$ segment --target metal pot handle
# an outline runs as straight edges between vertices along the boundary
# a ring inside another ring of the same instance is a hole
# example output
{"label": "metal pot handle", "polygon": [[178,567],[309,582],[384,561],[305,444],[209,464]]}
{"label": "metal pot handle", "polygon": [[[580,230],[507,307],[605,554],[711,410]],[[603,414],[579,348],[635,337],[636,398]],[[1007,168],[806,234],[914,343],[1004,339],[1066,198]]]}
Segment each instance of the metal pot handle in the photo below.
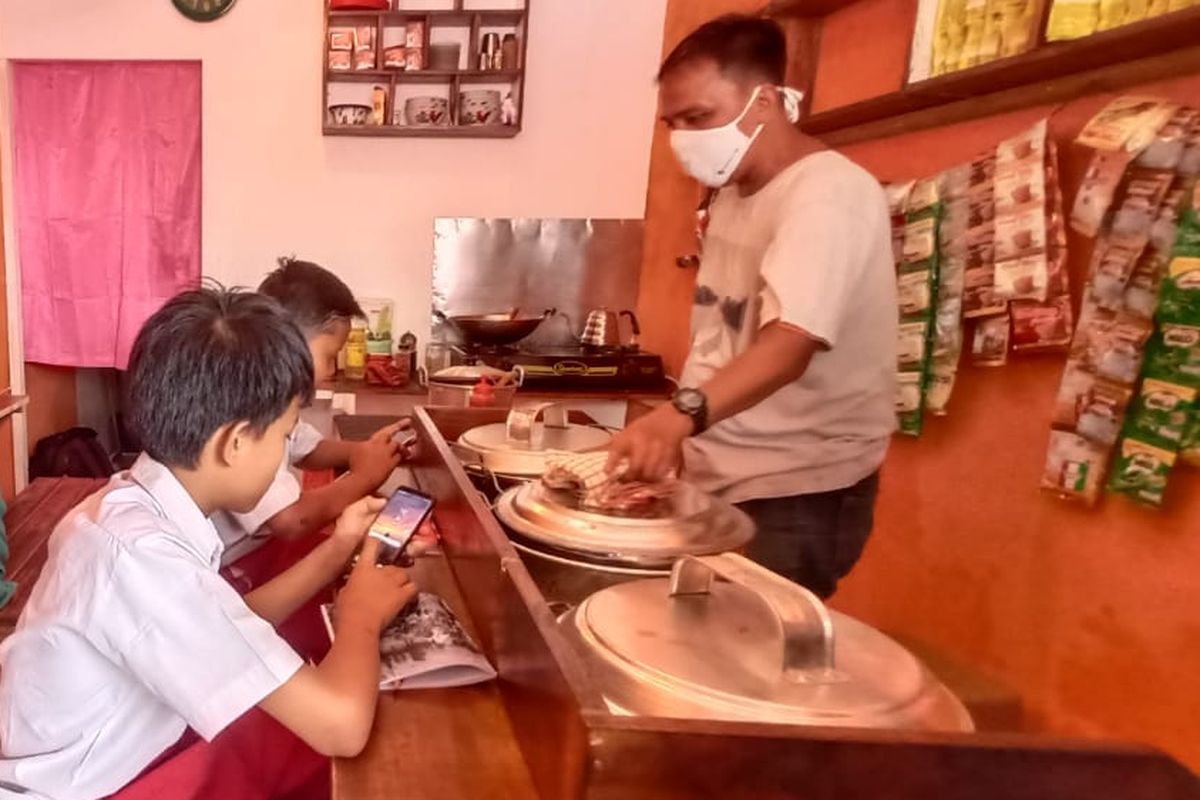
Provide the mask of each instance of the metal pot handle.
{"label": "metal pot handle", "polygon": [[544,426],[548,428],[567,428],[567,408],[560,404],[547,402],[519,408],[513,408],[508,415],[506,423],[506,437],[509,441],[530,444],[534,427],[539,418],[544,418]]}
{"label": "metal pot handle", "polygon": [[810,591],[787,580],[742,556],[732,553],[710,556],[683,556],[673,564],[670,583],[670,596],[709,594],[714,575],[751,590],[768,606],[780,624],[783,640],[782,669],[785,679],[798,683],[828,682],[834,675],[834,631],[828,611],[818,597]]}

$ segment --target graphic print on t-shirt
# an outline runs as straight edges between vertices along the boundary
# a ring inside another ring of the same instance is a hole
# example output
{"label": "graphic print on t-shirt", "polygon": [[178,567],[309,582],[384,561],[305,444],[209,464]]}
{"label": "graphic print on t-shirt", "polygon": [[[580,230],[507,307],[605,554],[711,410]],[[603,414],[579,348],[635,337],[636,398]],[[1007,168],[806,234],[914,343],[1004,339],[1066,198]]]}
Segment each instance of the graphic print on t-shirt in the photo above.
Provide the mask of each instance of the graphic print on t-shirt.
{"label": "graphic print on t-shirt", "polygon": [[743,298],[735,301],[733,298],[727,297],[720,302],[720,308],[725,324],[735,332],[740,332],[744,325],[746,317],[746,312],[748,304],[748,298]]}

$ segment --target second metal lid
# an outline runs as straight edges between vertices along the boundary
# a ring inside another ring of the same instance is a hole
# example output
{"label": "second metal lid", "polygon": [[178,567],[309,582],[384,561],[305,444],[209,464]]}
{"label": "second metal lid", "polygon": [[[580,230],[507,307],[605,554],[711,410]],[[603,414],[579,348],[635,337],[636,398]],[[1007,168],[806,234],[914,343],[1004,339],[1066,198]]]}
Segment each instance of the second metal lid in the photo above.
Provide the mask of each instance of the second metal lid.
{"label": "second metal lid", "polygon": [[864,623],[825,608],[812,593],[735,554],[680,560],[669,580],[661,578],[624,583],[595,593],[574,611],[574,625],[588,648],[606,665],[608,697],[622,707],[648,707],[667,714],[819,725],[914,728],[970,732],[973,726],[963,706],[905,648]]}
{"label": "second metal lid", "polygon": [[655,519],[617,517],[577,510],[560,494],[548,489],[538,481],[510,489],[498,499],[495,509],[502,522],[524,537],[563,551],[607,562],[666,570],[681,555],[714,554],[743,547],[753,536],[754,524],[742,511],[683,482],[672,504],[673,514]]}

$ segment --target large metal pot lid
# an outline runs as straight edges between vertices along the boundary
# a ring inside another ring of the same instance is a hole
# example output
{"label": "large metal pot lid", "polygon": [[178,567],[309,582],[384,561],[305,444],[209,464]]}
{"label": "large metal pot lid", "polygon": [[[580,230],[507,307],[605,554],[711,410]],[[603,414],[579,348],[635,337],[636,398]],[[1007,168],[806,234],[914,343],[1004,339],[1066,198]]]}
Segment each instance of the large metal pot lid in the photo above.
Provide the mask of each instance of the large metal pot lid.
{"label": "large metal pot lid", "polygon": [[555,452],[583,452],[602,449],[610,443],[612,435],[601,428],[568,423],[566,409],[556,404],[547,403],[512,409],[506,422],[490,424],[470,429],[459,437],[458,443],[480,454],[483,466],[494,472],[522,476],[538,476],[546,469],[546,456]]}
{"label": "large metal pot lid", "polygon": [[717,556],[681,559],[670,577],[634,581],[607,588],[589,597],[574,611],[574,624],[586,645],[608,665],[645,690],[667,693],[686,706],[710,708],[714,717],[837,726],[910,727],[970,731],[973,726],[965,709],[905,648],[866,624],[826,608],[810,592],[740,556],[730,553]]}
{"label": "large metal pot lid", "polygon": [[532,482],[508,490],[496,502],[495,510],[501,521],[526,538],[549,546],[558,552],[574,553],[616,563],[667,570],[681,554],[708,555],[740,548],[752,539],[754,531],[753,521],[739,510],[683,481],[671,503],[672,515],[652,519],[617,517],[579,510],[572,505],[567,495],[549,489],[540,482]]}

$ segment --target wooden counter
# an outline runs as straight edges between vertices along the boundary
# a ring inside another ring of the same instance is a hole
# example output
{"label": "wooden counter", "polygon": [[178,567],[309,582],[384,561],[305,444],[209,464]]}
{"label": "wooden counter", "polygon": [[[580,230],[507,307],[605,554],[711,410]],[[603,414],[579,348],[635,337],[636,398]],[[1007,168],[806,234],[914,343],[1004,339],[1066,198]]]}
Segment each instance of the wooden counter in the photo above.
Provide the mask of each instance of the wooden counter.
{"label": "wooden counter", "polygon": [[1014,734],[954,734],[612,715],[589,674],[587,658],[570,643],[515,550],[445,444],[468,427],[503,420],[503,410],[417,409],[413,420],[422,444],[411,470],[419,488],[437,498],[436,517],[445,557],[420,562],[416,578],[448,599],[500,673],[490,686],[414,694],[394,693],[382,698],[371,743],[360,757],[335,763],[333,796],[338,800],[509,798],[551,800],[773,799],[1008,800],[1014,797],[1065,800],[1092,797],[1168,800],[1200,799],[1200,783],[1193,774],[1161,752],[1143,746]]}
{"label": "wooden counter", "polygon": [[[518,397],[525,399],[636,401],[663,401],[671,395],[675,387],[670,381],[664,380],[661,384],[651,387],[641,387],[629,389],[605,388],[576,388],[558,389],[539,386],[520,387]],[[358,396],[407,398],[419,402],[427,395],[428,389],[414,382],[402,387],[390,387],[371,385],[363,381],[351,381],[340,377],[338,380],[318,385],[319,390],[353,394]]]}
{"label": "wooden counter", "polygon": [[[537,796],[495,682],[469,687],[389,692],[380,694],[373,733],[365,751],[355,759],[335,759],[333,768],[334,800],[419,800],[488,797],[535,800]],[[474,638],[479,639],[447,562],[440,553],[420,558],[409,573],[422,589],[443,597]]]}

